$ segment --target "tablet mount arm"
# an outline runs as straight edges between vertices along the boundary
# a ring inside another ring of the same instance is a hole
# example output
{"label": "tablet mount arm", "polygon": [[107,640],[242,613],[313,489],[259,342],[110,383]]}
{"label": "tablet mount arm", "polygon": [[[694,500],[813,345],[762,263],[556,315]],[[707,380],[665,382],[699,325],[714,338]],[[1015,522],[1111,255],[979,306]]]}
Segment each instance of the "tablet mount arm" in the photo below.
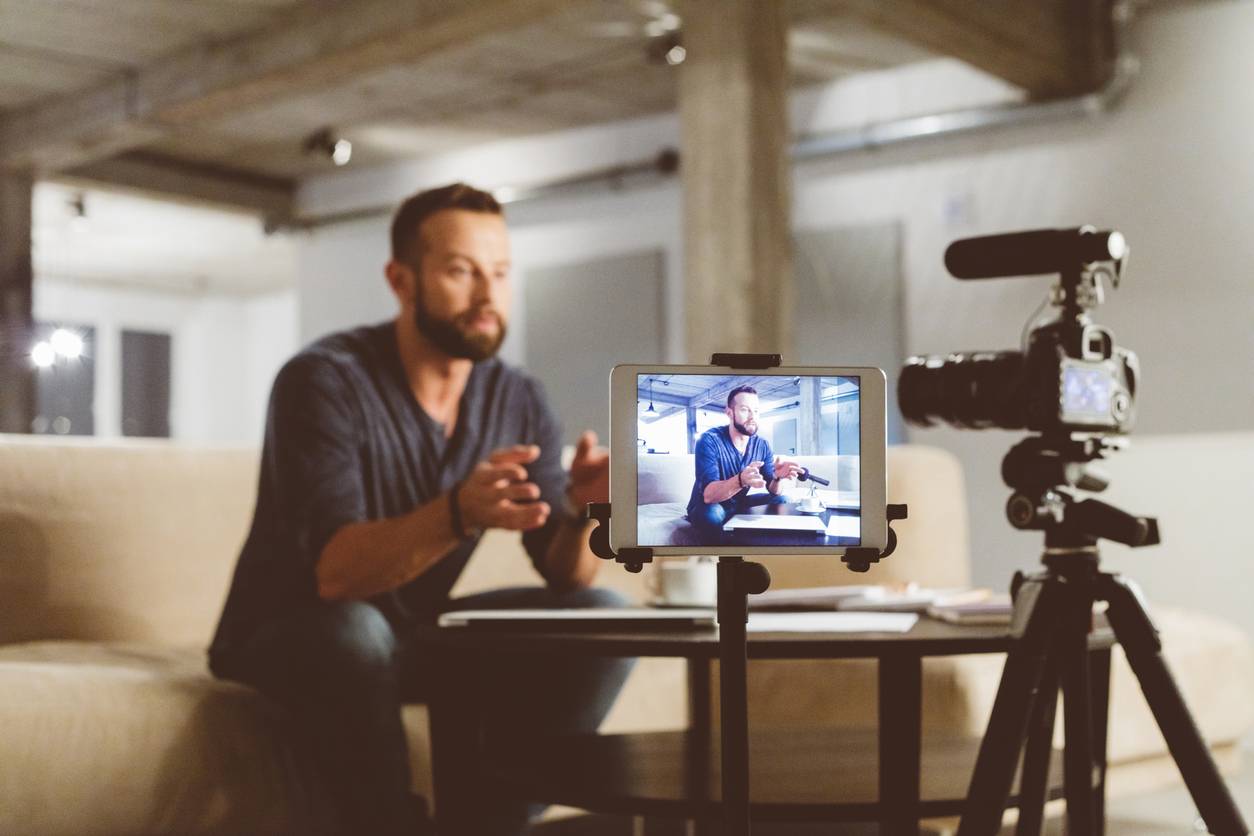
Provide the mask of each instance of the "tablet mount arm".
{"label": "tablet mount arm", "polygon": [[[628,572],[639,573],[644,565],[653,561],[653,549],[646,547],[628,547],[615,552],[609,544],[609,522],[611,515],[611,503],[592,503],[587,506],[586,517],[597,522],[590,536],[590,547],[594,554],[602,559],[613,560],[623,565]],[[873,548],[848,548],[841,559],[851,571],[862,573],[868,571],[871,565],[891,555],[897,547],[897,536],[891,526],[892,521],[908,518],[908,507],[904,504],[888,504],[886,508],[886,518],[889,522],[887,546],[883,551]]]}
{"label": "tablet mount arm", "polygon": [[[767,568],[737,556],[723,556],[719,558],[717,612],[720,652],[720,706],[721,710],[723,829],[724,836],[749,836],[749,767],[747,697],[747,647],[748,595],[765,592],[771,583]],[[628,572],[639,573],[645,564],[653,562],[653,548],[628,547],[615,552],[609,542],[610,503],[592,503],[587,506],[586,517],[598,522],[590,535],[590,548],[597,557],[622,563]],[[841,559],[854,572],[865,572],[875,563],[893,553],[898,542],[890,522],[907,518],[907,505],[887,505],[885,518],[889,521],[887,545],[883,551],[873,548],[848,548]],[[710,365],[744,369],[766,369],[782,365],[779,354],[740,354],[714,353]]]}

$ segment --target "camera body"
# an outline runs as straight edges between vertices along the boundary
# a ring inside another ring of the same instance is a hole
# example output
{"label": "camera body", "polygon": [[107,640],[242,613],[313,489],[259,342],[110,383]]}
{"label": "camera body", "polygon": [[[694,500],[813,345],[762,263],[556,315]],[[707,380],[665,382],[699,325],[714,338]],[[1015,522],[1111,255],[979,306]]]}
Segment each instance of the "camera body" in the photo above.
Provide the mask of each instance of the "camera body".
{"label": "camera body", "polygon": [[1031,332],[1027,351],[982,351],[911,357],[903,368],[898,383],[899,403],[905,419],[925,427],[944,422],[960,428],[1024,429],[1048,434],[1078,432],[1130,433],[1135,421],[1135,394],[1140,369],[1135,352],[1116,346],[1110,331],[1098,325],[1052,322]]}
{"label": "camera body", "polygon": [[[1140,371],[1135,352],[1116,346],[1112,332],[1090,320],[1086,310],[1102,301],[1102,281],[1109,278],[1116,287],[1127,249],[1121,235],[1085,227],[1074,230],[1046,230],[956,242],[946,256],[946,263],[958,278],[985,278],[1018,273],[1059,272],[1050,300],[1060,310],[1056,318],[1030,330],[1023,351],[981,351],[911,357],[903,368],[898,383],[898,400],[905,420],[927,427],[941,422],[962,428],[1024,429],[1053,436],[1075,433],[1122,434],[1130,432],[1135,422],[1135,397]],[[1110,261],[1117,263],[1114,272],[1106,264]]]}

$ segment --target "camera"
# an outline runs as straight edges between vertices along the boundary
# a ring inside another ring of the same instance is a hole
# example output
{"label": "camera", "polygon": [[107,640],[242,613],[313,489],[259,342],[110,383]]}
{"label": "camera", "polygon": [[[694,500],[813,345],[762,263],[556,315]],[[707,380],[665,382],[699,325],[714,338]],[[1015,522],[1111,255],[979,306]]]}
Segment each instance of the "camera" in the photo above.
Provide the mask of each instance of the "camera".
{"label": "camera", "polygon": [[898,380],[898,401],[905,420],[926,427],[941,422],[962,428],[1025,429],[1050,435],[1081,432],[1122,434],[1131,431],[1135,418],[1135,396],[1140,370],[1135,352],[1117,346],[1111,331],[1091,321],[1087,311],[1103,301],[1105,281],[1117,288],[1129,251],[1121,233],[1086,227],[1029,231],[967,239],[952,243],[945,253],[946,266],[957,279],[977,279],[1055,273],[1059,276],[1046,301],[1059,311],[1054,319],[1039,325],[1030,321],[1022,350],[977,351],[909,357]]}

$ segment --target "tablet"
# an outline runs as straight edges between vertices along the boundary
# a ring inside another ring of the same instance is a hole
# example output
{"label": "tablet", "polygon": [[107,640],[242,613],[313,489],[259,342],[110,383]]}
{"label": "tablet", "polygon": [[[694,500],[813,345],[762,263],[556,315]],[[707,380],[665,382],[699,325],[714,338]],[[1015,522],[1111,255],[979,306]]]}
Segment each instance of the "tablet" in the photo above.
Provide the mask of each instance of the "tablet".
{"label": "tablet", "polygon": [[840,554],[852,547],[884,548],[887,542],[885,456],[885,374],[874,367],[780,367],[763,370],[743,370],[711,366],[619,365],[610,375],[611,432],[610,539],[612,548],[649,547],[658,555]]}

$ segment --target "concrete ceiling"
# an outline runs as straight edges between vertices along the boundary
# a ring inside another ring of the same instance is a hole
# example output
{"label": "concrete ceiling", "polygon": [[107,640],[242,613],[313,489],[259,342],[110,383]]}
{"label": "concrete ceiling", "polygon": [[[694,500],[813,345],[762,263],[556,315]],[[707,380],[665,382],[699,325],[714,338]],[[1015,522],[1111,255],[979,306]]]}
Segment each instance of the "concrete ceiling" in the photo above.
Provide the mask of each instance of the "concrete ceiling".
{"label": "concrete ceiling", "polygon": [[[673,109],[676,71],[663,56],[681,21],[661,0],[566,0],[460,38],[396,54],[395,60],[350,60],[325,68],[315,85],[273,83],[265,95],[242,96],[226,107],[202,108],[195,116],[154,114],[161,130],[115,142],[116,150],[173,162],[285,181],[330,169],[328,157],[302,152],[302,139],[327,126],[354,142],[354,166],[434,153],[476,142],[618,120]],[[120,91],[112,98],[135,99],[130,110],[159,109],[144,97],[198,80],[170,79],[168,69],[180,61],[193,75],[212,77],[214,52],[236,49],[236,63],[250,61],[249,45],[264,44],[284,30],[308,28],[311,39],[322,34],[310,22],[362,6],[361,21],[378,12],[371,0],[109,0],[0,0],[0,146],[18,147],[44,125],[36,124],[45,111],[82,102],[55,120],[64,125],[82,117],[82,109],[105,104],[92,96],[114,85]],[[839,3],[793,0],[790,56],[795,84],[805,85],[925,59],[935,53],[845,13]],[[0,161],[58,171],[111,157],[113,137],[83,136],[64,158],[40,157],[41,148]],[[392,6],[412,6],[407,19],[435,13],[432,0],[397,0]],[[3,135],[5,123],[16,124],[15,134]]]}
{"label": "concrete ceiling", "polygon": [[[678,69],[666,61],[667,48],[682,41],[682,4],[715,0],[138,0],[0,0],[0,168],[132,188],[249,209],[273,218],[290,214],[295,186],[303,178],[335,168],[328,155],[304,150],[305,139],[326,128],[353,142],[353,167],[417,157],[493,140],[632,118],[675,109]],[[806,86],[944,55],[954,56],[1043,98],[1094,89],[1108,71],[1111,0],[789,0],[789,61],[793,86]]]}

